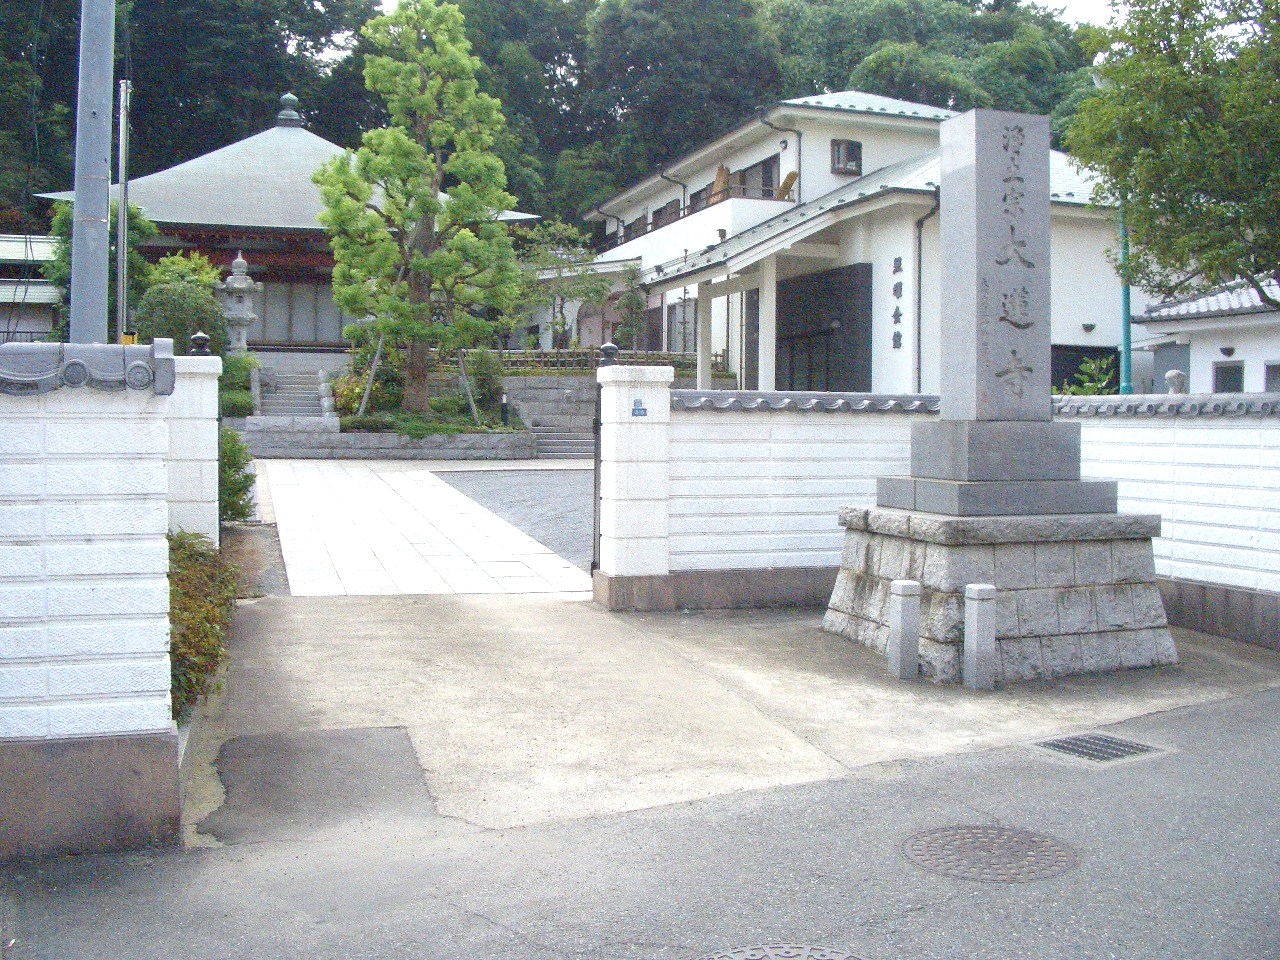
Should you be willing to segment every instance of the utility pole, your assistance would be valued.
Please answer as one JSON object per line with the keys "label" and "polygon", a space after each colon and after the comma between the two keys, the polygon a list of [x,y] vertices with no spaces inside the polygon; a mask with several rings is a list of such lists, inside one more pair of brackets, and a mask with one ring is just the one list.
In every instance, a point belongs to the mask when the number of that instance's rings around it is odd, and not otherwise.
{"label": "utility pole", "polygon": [[75,166],[75,191],[71,251],[71,293],[70,340],[74,343],[105,343],[107,339],[107,293],[109,278],[109,225],[115,4],[113,0],[82,0],[78,82]]}
{"label": "utility pole", "polygon": [[127,283],[128,252],[128,175],[129,125],[131,82],[127,79],[119,81],[118,164],[118,178],[119,186],[116,245],[117,249],[116,296],[117,339],[120,344],[125,343],[128,312]]}

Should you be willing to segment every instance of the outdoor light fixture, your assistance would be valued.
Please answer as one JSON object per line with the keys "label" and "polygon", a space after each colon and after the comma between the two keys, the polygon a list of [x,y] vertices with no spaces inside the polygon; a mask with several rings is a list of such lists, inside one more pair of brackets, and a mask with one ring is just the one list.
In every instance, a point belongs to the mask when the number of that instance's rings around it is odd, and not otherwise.
{"label": "outdoor light fixture", "polygon": [[1085,323],[1081,325],[1086,333],[1092,333],[1096,328],[1096,323]]}
{"label": "outdoor light fixture", "polygon": [[1235,347],[1221,347],[1220,352],[1223,356],[1229,358],[1233,356],[1235,352]]}

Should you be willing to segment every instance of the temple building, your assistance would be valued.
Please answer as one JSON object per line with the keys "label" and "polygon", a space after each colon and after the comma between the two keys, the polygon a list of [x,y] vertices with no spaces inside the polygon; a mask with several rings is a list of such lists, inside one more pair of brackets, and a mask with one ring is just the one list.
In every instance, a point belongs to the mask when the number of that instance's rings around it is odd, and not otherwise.
{"label": "temple building", "polygon": [[[341,329],[350,321],[333,302],[331,277],[334,264],[327,235],[318,220],[324,204],[312,176],[322,165],[345,150],[305,129],[296,96],[285,94],[274,127],[204,155],[129,182],[129,201],[160,229],[160,235],[144,244],[143,253],[152,261],[172,252],[197,250],[227,272],[238,253],[242,251],[253,279],[263,284],[255,312],[258,318],[248,332],[249,346],[256,350],[345,350]],[[42,195],[55,200],[73,200],[73,192]],[[511,212],[502,214],[504,220],[528,219],[528,215]],[[112,187],[112,201],[118,197],[118,186]]]}

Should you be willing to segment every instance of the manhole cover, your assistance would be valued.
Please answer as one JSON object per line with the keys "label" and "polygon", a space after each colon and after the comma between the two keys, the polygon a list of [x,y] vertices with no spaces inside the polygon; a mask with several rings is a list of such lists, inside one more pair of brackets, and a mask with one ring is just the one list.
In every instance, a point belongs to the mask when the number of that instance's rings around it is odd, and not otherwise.
{"label": "manhole cover", "polygon": [[1039,746],[1065,754],[1097,762],[1107,762],[1157,751],[1155,747],[1144,744],[1101,734],[1088,734],[1062,738],[1041,742]]}
{"label": "manhole cover", "polygon": [[800,945],[766,945],[740,948],[720,953],[705,955],[697,960],[859,960],[853,955],[837,949],[818,946]]}
{"label": "manhole cover", "polygon": [[1052,878],[1068,872],[1077,865],[1077,858],[1069,848],[1050,837],[1021,830],[995,826],[965,825],[931,830],[913,835],[904,842],[903,853],[911,861],[925,870],[954,878],[986,882],[1016,883]]}

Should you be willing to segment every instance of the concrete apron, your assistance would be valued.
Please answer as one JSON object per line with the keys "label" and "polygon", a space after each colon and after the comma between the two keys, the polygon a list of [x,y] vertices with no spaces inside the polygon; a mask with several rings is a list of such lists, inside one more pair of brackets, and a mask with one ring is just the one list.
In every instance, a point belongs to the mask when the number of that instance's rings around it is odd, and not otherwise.
{"label": "concrete apron", "polygon": [[986,695],[928,683],[891,681],[879,655],[821,631],[821,611],[745,611],[680,614],[617,614],[550,596],[266,598],[241,604],[224,698],[206,708],[212,715],[187,765],[187,842],[217,843],[191,829],[223,800],[213,761],[223,740],[258,734],[403,727],[420,764],[437,813],[483,828],[499,829],[648,808],[736,792],[838,778],[855,768],[1014,744],[1095,728],[1133,717],[1280,685],[1277,653],[1177,630],[1183,664],[1118,674],[1019,684]]}

